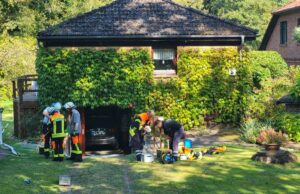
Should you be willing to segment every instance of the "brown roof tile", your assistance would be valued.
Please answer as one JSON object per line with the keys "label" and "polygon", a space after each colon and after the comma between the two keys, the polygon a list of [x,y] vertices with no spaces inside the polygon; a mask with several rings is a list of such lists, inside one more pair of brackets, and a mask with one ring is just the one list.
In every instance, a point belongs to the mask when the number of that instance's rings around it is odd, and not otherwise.
{"label": "brown roof tile", "polygon": [[273,12],[273,14],[277,14],[288,11],[298,8],[300,8],[300,0],[296,0],[296,1],[291,2],[277,9]]}
{"label": "brown roof tile", "polygon": [[39,33],[39,37],[68,36],[86,36],[109,37],[168,37],[172,36],[176,37],[185,36],[210,36],[214,37],[225,36],[239,36],[244,35],[247,37],[256,37],[256,31],[247,27],[217,18],[217,17],[205,14],[203,12],[176,4],[169,0],[118,0],[107,6],[102,7],[92,11],[68,20],[57,25],[50,27],[44,31]]}

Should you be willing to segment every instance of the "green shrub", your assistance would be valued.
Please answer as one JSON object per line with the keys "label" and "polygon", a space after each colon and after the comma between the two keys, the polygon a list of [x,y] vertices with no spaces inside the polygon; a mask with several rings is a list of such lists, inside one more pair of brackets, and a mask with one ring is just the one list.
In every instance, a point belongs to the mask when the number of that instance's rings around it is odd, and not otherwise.
{"label": "green shrub", "polygon": [[[239,123],[244,116],[248,106],[248,100],[252,92],[252,74],[249,65],[249,59],[247,53],[243,53],[243,57],[240,61],[240,56],[236,49],[209,49],[205,50],[197,49],[183,49],[178,51],[179,54],[177,67],[179,76],[167,82],[158,82],[155,86],[150,96],[150,106],[154,107],[159,113],[166,117],[176,119],[182,123],[188,129],[203,125],[205,116],[213,114],[218,115],[215,121],[221,123]],[[233,77],[229,75],[229,68],[237,68],[237,76]]]}
{"label": "green shrub", "polygon": [[292,140],[300,142],[300,114],[286,113],[282,114],[281,114],[276,117],[276,126],[285,133],[288,134],[289,138]]}
{"label": "green shrub", "polygon": [[250,120],[242,124],[240,131],[241,135],[240,135],[242,140],[248,143],[256,144],[257,143],[257,139],[259,136],[261,131],[265,129],[272,128],[272,127],[270,123],[267,123],[261,122],[255,119],[251,120]]}
{"label": "green shrub", "polygon": [[39,100],[42,105],[46,105],[56,101],[66,102],[71,100],[80,106],[87,107],[96,107],[108,105],[117,105],[123,108],[127,108],[130,103],[137,104],[136,110],[145,110],[148,96],[153,82],[152,73],[154,67],[150,56],[146,50],[138,50],[122,51],[110,50],[100,51],[85,49],[74,50],[66,49],[58,49],[54,50],[46,49],[40,49],[38,55],[36,65],[39,78],[38,82],[40,90],[39,95]]}
{"label": "green shrub", "polygon": [[281,56],[281,55],[274,51],[252,51],[249,53],[253,68],[253,80],[256,87],[260,88],[261,86],[261,82],[271,78],[275,79],[283,76],[287,76],[288,74],[288,66],[287,64]]}
{"label": "green shrub", "polygon": [[296,101],[299,101],[300,99],[300,79],[297,79],[295,84],[294,85],[291,89],[290,94],[292,98]]}

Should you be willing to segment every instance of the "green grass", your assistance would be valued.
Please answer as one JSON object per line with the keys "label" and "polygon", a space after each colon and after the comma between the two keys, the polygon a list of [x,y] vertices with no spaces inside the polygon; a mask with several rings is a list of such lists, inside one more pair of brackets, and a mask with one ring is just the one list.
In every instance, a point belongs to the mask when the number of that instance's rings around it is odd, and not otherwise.
{"label": "green grass", "polygon": [[[131,193],[146,194],[150,193],[163,194],[169,193],[192,194],[202,193],[227,194],[243,193],[272,194],[293,193],[298,194],[300,190],[300,163],[284,165],[268,165],[255,162],[250,160],[251,156],[258,151],[258,148],[240,146],[236,145],[228,146],[228,151],[223,154],[212,156],[205,156],[202,160],[194,161],[181,161],[171,165],[162,165],[158,163],[149,164],[133,162],[132,156],[128,156],[119,158],[90,158],[85,160],[80,164],[73,164],[67,160],[62,163],[53,162],[50,160],[46,160],[32,149],[23,148],[20,143],[14,143],[15,148],[23,155],[21,157],[11,156],[7,156],[4,160],[0,160],[0,193],[22,194],[35,193],[58,193],[67,189],[58,186],[58,175],[67,174],[72,176],[72,193]],[[10,113],[4,113],[4,122],[11,126],[12,118]],[[23,181],[28,178],[32,180],[32,184],[26,185]],[[5,103],[7,111],[12,103]],[[297,156],[300,157],[300,153],[296,152]]]}
{"label": "green grass", "polygon": [[[181,161],[171,165],[137,163],[132,160],[132,156],[117,158],[92,158],[86,159],[83,163],[74,165],[68,161],[61,163],[56,163],[45,159],[34,151],[17,146],[18,150],[24,155],[20,157],[10,156],[0,161],[1,169],[0,193],[34,193],[55,193],[60,192],[62,188],[58,187],[58,176],[62,174],[68,174],[72,176],[72,193],[171,193],[178,193],[182,194],[199,193],[213,193],[220,194],[224,193],[228,194],[237,193],[279,193],[299,193],[300,187],[300,163],[285,165],[268,165],[255,162],[249,159],[258,149],[233,145],[228,147],[228,151],[224,154],[212,156],[206,156],[202,160],[194,161]],[[32,181],[32,185],[26,185],[23,181],[29,177]],[[300,158],[300,152],[296,153]]]}
{"label": "green grass", "polygon": [[0,103],[0,107],[3,108],[4,108],[3,117],[3,121],[2,125],[5,130],[4,137],[4,141],[5,141],[9,140],[9,136],[10,138],[13,134],[13,102],[11,101],[1,101]]}

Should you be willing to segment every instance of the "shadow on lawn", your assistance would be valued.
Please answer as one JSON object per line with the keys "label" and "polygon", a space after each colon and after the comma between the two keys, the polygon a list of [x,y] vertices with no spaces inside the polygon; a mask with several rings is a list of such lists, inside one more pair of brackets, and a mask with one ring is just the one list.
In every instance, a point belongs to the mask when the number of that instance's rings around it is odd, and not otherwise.
{"label": "shadow on lawn", "polygon": [[[0,193],[43,193],[59,193],[64,190],[58,186],[58,176],[64,174],[71,175],[72,179],[71,193],[115,193],[134,193],[141,194],[145,193],[170,194],[181,193],[179,194],[215,193],[298,193],[300,182],[299,176],[300,172],[300,164],[298,163],[285,166],[275,165],[266,165],[250,161],[248,154],[242,154],[238,157],[234,157],[230,158],[230,154],[210,157],[205,158],[199,161],[182,161],[172,165],[162,165],[157,163],[149,164],[132,162],[129,157],[109,158],[90,158],[79,164],[74,164],[68,161],[61,163],[57,163],[44,159],[35,153],[31,152],[20,158],[13,157],[0,161],[0,165],[7,167],[0,170],[1,179],[0,184]],[[32,184],[26,185],[23,181],[28,178],[32,179]],[[241,150],[235,150],[231,154],[237,153]]]}
{"label": "shadow on lawn", "polygon": [[[299,193],[299,189],[300,181],[299,177],[300,171],[300,164],[290,164],[288,170],[285,166],[273,165],[269,165],[253,162],[236,167],[218,161],[209,163],[193,162],[191,164],[185,163],[188,165],[193,165],[192,169],[187,168],[189,175],[181,175],[187,173],[181,170],[181,166],[177,164],[174,165],[173,174],[165,174],[165,181],[160,174],[165,172],[163,171],[154,173],[152,169],[142,171],[137,174],[133,168],[131,172],[133,172],[132,177],[135,178],[133,187],[136,193],[175,193],[186,194],[209,193],[269,193]],[[169,175],[173,175],[174,177],[170,179]],[[176,175],[178,178],[176,181]],[[165,168],[170,168],[166,166]]]}

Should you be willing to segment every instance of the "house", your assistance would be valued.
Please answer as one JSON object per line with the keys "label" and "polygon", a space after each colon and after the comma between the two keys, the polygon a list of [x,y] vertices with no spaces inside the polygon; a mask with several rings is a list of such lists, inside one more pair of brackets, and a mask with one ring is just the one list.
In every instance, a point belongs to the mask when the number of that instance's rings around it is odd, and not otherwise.
{"label": "house", "polygon": [[[176,69],[177,49],[181,47],[210,47],[214,46],[221,47],[227,46],[239,48],[246,41],[256,40],[257,32],[247,27],[209,15],[197,10],[177,4],[169,0],[118,0],[106,6],[78,16],[51,27],[39,33],[37,38],[39,47],[50,48],[92,48],[98,50],[110,48],[144,48],[148,49],[152,56],[155,64],[155,70],[154,74],[159,77],[167,77],[176,75]],[[116,107],[106,108],[101,107],[98,109],[85,109],[82,113],[83,118],[82,127],[84,129],[90,125],[95,124],[104,118],[110,122],[111,115],[117,115],[122,121],[123,114]],[[115,120],[106,124],[116,124],[121,122],[121,120]]]}
{"label": "house", "polygon": [[273,50],[279,52],[283,57],[289,65],[300,65],[300,43],[293,39],[293,32],[296,27],[300,27],[300,0],[297,0],[286,5],[274,11],[272,18],[265,34],[261,45],[260,50]]}
{"label": "house", "polygon": [[169,0],[117,0],[111,4],[81,15],[49,28],[44,31],[39,33],[37,38],[40,46],[47,47],[94,47],[98,48],[117,47],[148,47],[151,51],[154,60],[156,65],[156,73],[160,74],[174,74],[176,67],[176,51],[178,47],[189,46],[237,46],[241,45],[246,41],[250,41],[255,39],[257,35],[256,31],[247,27],[206,14],[198,10],[187,7],[174,3]]}

